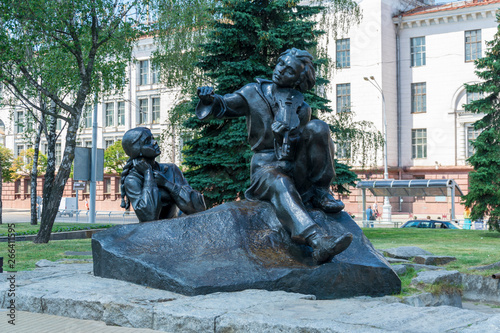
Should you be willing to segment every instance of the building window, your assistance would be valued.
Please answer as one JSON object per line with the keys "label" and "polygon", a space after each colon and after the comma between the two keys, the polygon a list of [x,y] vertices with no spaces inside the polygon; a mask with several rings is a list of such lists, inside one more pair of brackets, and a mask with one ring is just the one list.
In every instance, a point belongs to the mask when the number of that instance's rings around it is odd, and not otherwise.
{"label": "building window", "polygon": [[24,149],[24,145],[16,145],[15,157],[21,156],[20,155],[21,153]]}
{"label": "building window", "polygon": [[138,123],[140,124],[146,124],[148,121],[148,99],[142,99],[140,100],[139,101],[138,119]]}
{"label": "building window", "polygon": [[154,124],[158,124],[160,121],[160,98],[152,98],[152,123]]}
{"label": "building window", "polygon": [[114,140],[112,139],[108,140],[105,140],[105,149],[106,149],[113,145],[114,144]]}
{"label": "building window", "polygon": [[60,164],[62,159],[62,156],[61,143],[56,143],[55,148],[55,154],[56,164]]}
{"label": "building window", "polygon": [[347,159],[351,158],[351,141],[349,140],[344,140],[344,141],[337,143],[336,151],[336,155],[338,159]]}
{"label": "building window", "polygon": [[108,103],[105,103],[105,126],[108,127],[113,126],[114,124],[114,103],[112,102]]}
{"label": "building window", "polygon": [[124,126],[125,124],[125,102],[121,101],[123,102],[118,102],[117,118],[118,126]]}
{"label": "building window", "polygon": [[26,194],[30,194],[31,192],[31,180],[29,179],[25,179],[25,192]]}
{"label": "building window", "polygon": [[57,119],[56,124],[56,128],[57,130],[61,130],[62,128],[62,119]]}
{"label": "building window", "polygon": [[147,85],[149,81],[149,60],[139,61],[139,85]]}
{"label": "building window", "polygon": [[465,62],[473,61],[476,59],[481,58],[482,53],[481,40],[481,30],[473,30],[469,31],[465,31]]}
{"label": "building window", "polygon": [[419,66],[423,66],[426,65],[426,56],[425,37],[415,37],[417,38],[412,38],[410,39],[411,49],[411,66],[415,67]]}
{"label": "building window", "polygon": [[84,115],[83,126],[86,128],[91,128],[92,126],[92,106],[90,105],[85,105],[84,110]]}
{"label": "building window", "polygon": [[466,127],[466,158],[469,158],[474,154],[475,150],[472,144],[477,138],[481,132],[481,130],[476,130],[472,124],[471,124]]}
{"label": "building window", "polygon": [[350,66],[350,39],[341,39],[336,41],[336,58],[337,68],[349,68]]}
{"label": "building window", "polygon": [[483,98],[483,96],[482,92],[467,92],[466,95],[466,103],[468,104],[472,102]]}
{"label": "building window", "polygon": [[111,193],[111,178],[104,178],[104,193],[109,194]]}
{"label": "building window", "polygon": [[426,83],[424,82],[422,83],[412,83],[411,86],[411,95],[412,103],[411,112],[414,113],[425,113],[426,111]]}
{"label": "building window", "polygon": [[15,194],[21,194],[21,180],[19,179],[15,181]]}
{"label": "building window", "polygon": [[92,142],[90,141],[85,141],[85,147],[87,148],[91,148],[92,146]]}
{"label": "building window", "polygon": [[24,113],[23,111],[19,111],[17,112],[16,121],[16,133],[23,133],[24,131]]}
{"label": "building window", "polygon": [[351,109],[351,90],[350,83],[345,83],[347,84],[337,84],[336,88],[337,94],[337,99],[336,104],[337,108],[337,112],[349,112]]}
{"label": "building window", "polygon": [[426,129],[412,129],[412,157],[413,159],[422,158],[427,158],[427,138]]}
{"label": "building window", "polygon": [[151,73],[151,82],[152,84],[156,84],[159,83],[159,76],[160,72],[159,70],[159,66],[152,64]]}

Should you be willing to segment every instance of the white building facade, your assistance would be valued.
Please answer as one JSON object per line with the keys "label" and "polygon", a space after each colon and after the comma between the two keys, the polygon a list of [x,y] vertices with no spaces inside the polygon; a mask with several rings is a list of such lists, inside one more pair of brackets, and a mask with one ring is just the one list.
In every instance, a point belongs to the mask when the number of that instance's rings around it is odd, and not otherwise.
{"label": "white building facade", "polygon": [[[328,92],[332,108],[337,112],[343,112],[347,98],[349,106],[344,110],[355,112],[355,119],[372,121],[378,129],[383,133],[383,107],[382,94],[369,81],[379,85],[384,96],[387,121],[387,163],[390,179],[455,179],[466,194],[468,186],[468,173],[473,169],[465,162],[472,152],[471,142],[478,134],[471,125],[482,116],[463,112],[463,104],[476,96],[466,94],[464,84],[477,82],[473,60],[485,55],[487,41],[492,40],[497,30],[496,14],[500,6],[500,0],[475,0],[436,4],[432,1],[378,0],[363,0],[358,2],[363,12],[363,18],[360,24],[351,28],[345,36],[339,36],[335,44],[329,42],[329,55],[336,60],[338,68]],[[393,213],[437,217],[449,217],[450,198],[434,197],[390,198]],[[352,165],[361,179],[383,178],[383,154],[381,150],[377,156],[377,166],[363,171],[357,164]],[[354,189],[350,196],[344,198],[347,210],[355,214],[361,212],[361,192]],[[368,197],[368,203],[377,203],[381,208],[383,198]],[[457,205],[457,214],[463,213],[463,207]],[[346,44],[350,50],[346,56]]]}

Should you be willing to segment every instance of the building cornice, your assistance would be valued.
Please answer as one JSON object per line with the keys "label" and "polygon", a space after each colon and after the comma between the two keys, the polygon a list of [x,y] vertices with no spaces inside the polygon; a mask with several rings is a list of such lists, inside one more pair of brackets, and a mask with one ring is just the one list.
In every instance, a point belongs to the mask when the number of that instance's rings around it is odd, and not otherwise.
{"label": "building cornice", "polygon": [[408,29],[455,23],[461,23],[469,21],[484,20],[496,20],[496,15],[499,9],[500,4],[500,0],[499,1],[489,2],[486,4],[477,5],[473,6],[453,7],[442,10],[439,9],[419,12],[405,15],[404,13],[393,18],[394,24],[399,25],[401,29]]}

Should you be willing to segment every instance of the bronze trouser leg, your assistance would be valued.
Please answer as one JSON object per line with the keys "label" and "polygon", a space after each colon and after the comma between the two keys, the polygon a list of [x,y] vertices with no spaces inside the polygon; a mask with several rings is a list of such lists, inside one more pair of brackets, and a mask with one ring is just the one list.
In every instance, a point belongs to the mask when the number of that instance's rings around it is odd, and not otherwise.
{"label": "bronze trouser leg", "polygon": [[290,233],[293,240],[300,243],[305,243],[305,239],[315,233],[318,227],[314,221],[309,215],[295,186],[293,179],[287,175],[283,168],[278,166],[279,163],[275,157],[274,151],[265,153],[256,153],[252,159],[252,184],[246,193],[247,198],[254,200],[262,200],[270,202],[274,207],[278,218],[283,227]]}
{"label": "bronze trouser leg", "polygon": [[296,154],[296,159],[294,171],[294,179],[297,190],[302,194],[307,193],[313,186],[317,187],[328,188],[332,180],[335,176],[334,161],[334,147],[333,142],[330,136],[330,130],[328,126],[325,122],[316,119],[309,122],[303,129],[300,140],[298,143]]}
{"label": "bronze trouser leg", "polygon": [[295,188],[294,185],[289,177],[285,175],[278,175],[273,183],[273,188],[269,190],[270,197],[269,199],[275,208],[278,219],[286,230],[289,231],[293,240],[300,243],[305,243],[306,238],[310,236],[316,232],[317,226],[313,219],[309,215],[302,201],[301,197]]}

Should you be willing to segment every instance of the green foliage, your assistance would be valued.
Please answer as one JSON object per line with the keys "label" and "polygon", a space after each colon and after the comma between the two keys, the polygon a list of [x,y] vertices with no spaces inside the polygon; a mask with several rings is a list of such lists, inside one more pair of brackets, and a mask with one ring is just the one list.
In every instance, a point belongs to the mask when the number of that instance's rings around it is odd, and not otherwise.
{"label": "green foliage", "polygon": [[[36,0],[15,1],[11,0],[0,0],[0,21],[2,25],[0,32],[0,81],[7,85],[14,96],[27,106],[39,112],[39,124],[51,124],[45,130],[49,158],[45,180],[43,197],[44,201],[40,232],[34,242],[48,242],[64,187],[71,171],[78,128],[84,106],[89,96],[100,95],[122,89],[126,82],[125,69],[132,59],[132,47],[135,40],[142,35],[149,33],[149,21],[145,19],[150,1],[146,0],[60,0],[56,1]],[[64,152],[56,174],[55,169],[55,146],[58,138],[55,132],[55,119],[66,122]]]}
{"label": "green foliage", "polygon": [[122,141],[118,140],[112,145],[107,148],[104,153],[104,168],[107,173],[114,173],[121,174],[123,170],[124,165],[125,165],[128,159],[127,155],[124,151],[122,145]]}
{"label": "green foliage", "polygon": [[218,0],[153,0],[152,4],[157,18],[153,24],[153,29],[162,33],[157,34],[155,41],[157,48],[154,54],[154,65],[160,68],[162,83],[169,87],[181,88],[183,93],[192,93],[197,87],[207,82],[194,65],[200,55],[199,45],[207,41],[207,31],[211,30],[213,23],[214,7]]}
{"label": "green foliage", "polygon": [[[465,85],[467,92],[477,92],[482,94],[483,98],[464,105],[465,110],[470,112],[484,114],[484,116],[474,124],[475,129],[482,131],[476,140],[472,142],[475,152],[468,160],[474,169],[469,175],[469,193],[463,197],[464,203],[467,207],[471,207],[471,216],[472,220],[489,217],[489,228],[500,232],[499,222],[500,218],[500,104],[499,100],[500,94],[500,50],[500,26],[499,26],[493,40],[486,43],[488,47],[485,58],[475,60],[476,74],[483,82],[471,85]],[[497,21],[500,18],[497,14]]]}
{"label": "green foliage", "polygon": [[348,165],[359,165],[364,168],[377,165],[377,155],[383,147],[384,141],[382,133],[377,130],[372,122],[362,120],[358,121],[354,121],[355,113],[351,111],[345,112],[325,114],[322,117],[329,125],[333,135],[333,139],[336,144],[345,144],[348,152],[348,156],[343,156],[342,161]]}
{"label": "green foliage", "polygon": [[399,276],[401,280],[401,294],[398,296],[407,296],[413,294],[417,291],[417,289],[411,285],[412,280],[417,276],[417,273],[413,267],[407,267],[406,272],[403,274]]}
{"label": "green foliage", "polygon": [[356,183],[354,182],[359,181],[358,175],[352,171],[350,166],[346,165],[347,164],[340,163],[335,159],[335,171],[337,175],[332,184],[335,188],[335,192],[341,195],[345,195],[350,193],[349,187],[355,187]]}
{"label": "green foliage", "polygon": [[10,168],[12,164],[13,154],[11,150],[5,147],[0,145],[0,166],[1,168],[0,181],[7,182],[9,182],[13,180],[13,175],[10,169]]}
{"label": "green foliage", "polygon": [[[32,147],[31,149],[24,150],[20,152],[19,156],[15,158],[12,164],[10,169],[13,175],[14,180],[22,178],[29,175],[33,166],[34,157],[35,151]],[[44,174],[46,170],[47,166],[47,157],[39,151],[37,169],[38,175]]]}
{"label": "green foliage", "polygon": [[[197,65],[198,71],[203,73],[216,84],[215,91],[221,95],[233,92],[258,78],[270,78],[275,64],[280,54],[291,47],[313,50],[317,47],[317,38],[325,32],[316,29],[315,16],[320,14],[324,8],[320,6],[300,6],[298,1],[280,0],[245,1],[237,0],[218,0],[214,12],[216,19],[207,35],[208,41],[202,45],[203,53]],[[243,197],[245,189],[249,186],[250,171],[249,167],[251,154],[246,138],[247,134],[244,119],[199,121],[193,118],[184,124],[195,132],[194,139],[187,142],[184,151],[185,163],[189,170],[185,174],[192,186],[197,189],[203,191],[209,205]],[[314,115],[321,111],[330,111],[326,105],[328,101],[312,91],[306,94],[306,101],[312,106]],[[346,168],[339,167],[339,179],[351,184],[356,179],[355,175]],[[326,59],[320,59],[314,64],[318,67],[327,62]],[[317,86],[328,82],[318,76]],[[348,191],[342,184],[336,184],[341,191]],[[193,102],[197,101],[197,97],[193,97]]]}

